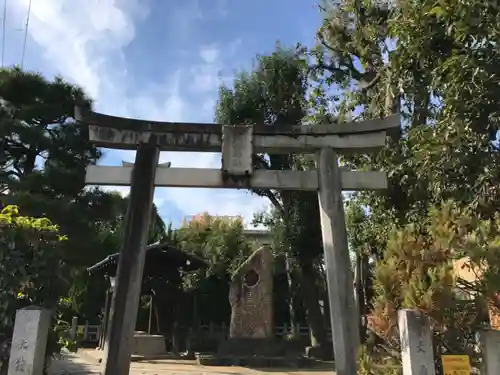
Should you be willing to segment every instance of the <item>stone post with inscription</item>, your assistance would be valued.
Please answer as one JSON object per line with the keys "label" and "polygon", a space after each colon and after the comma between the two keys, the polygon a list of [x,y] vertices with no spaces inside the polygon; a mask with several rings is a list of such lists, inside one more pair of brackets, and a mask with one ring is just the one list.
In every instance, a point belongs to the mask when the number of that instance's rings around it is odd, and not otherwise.
{"label": "stone post with inscription", "polygon": [[500,374],[500,331],[494,330],[487,330],[480,333],[480,343],[483,359],[483,368],[480,374],[489,375],[496,375]]}
{"label": "stone post with inscription", "polygon": [[8,375],[42,375],[45,362],[47,341],[49,329],[51,324],[51,311],[34,306],[30,306],[17,311],[16,315],[9,362]]}
{"label": "stone post with inscription", "polygon": [[410,309],[404,309],[399,311],[398,316],[398,325],[399,327],[402,355],[403,375],[436,375],[434,361],[434,357],[432,339],[432,334],[427,317],[421,311]]}

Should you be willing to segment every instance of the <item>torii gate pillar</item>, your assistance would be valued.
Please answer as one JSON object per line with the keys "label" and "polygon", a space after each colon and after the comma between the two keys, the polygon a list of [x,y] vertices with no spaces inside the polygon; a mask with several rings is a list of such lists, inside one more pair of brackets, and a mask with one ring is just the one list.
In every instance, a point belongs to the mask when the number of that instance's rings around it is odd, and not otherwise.
{"label": "torii gate pillar", "polygon": [[324,148],[319,151],[317,160],[319,187],[318,192],[323,243],[330,311],[330,318],[332,329],[332,341],[334,346],[336,373],[340,375],[353,375],[357,373],[357,358],[359,343],[358,315],[354,300],[353,281],[349,254],[349,250],[341,185],[341,176],[336,152],[331,148]]}
{"label": "torii gate pillar", "polygon": [[156,136],[152,135],[147,142],[139,143],[137,149],[135,162],[132,168],[131,186],[129,203],[127,211],[121,249],[117,267],[116,284],[111,305],[108,332],[105,343],[101,366],[101,374],[108,375],[129,374],[131,346],[137,318],[147,238],[151,217],[154,192],[154,183],[159,157],[159,149]]}

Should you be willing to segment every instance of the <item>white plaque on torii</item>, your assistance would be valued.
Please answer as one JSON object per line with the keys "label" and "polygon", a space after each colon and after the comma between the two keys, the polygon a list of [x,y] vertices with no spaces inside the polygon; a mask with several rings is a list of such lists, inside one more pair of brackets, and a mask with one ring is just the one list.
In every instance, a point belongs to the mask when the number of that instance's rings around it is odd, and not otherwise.
{"label": "white plaque on torii", "polygon": [[229,175],[234,176],[247,176],[251,175],[253,171],[252,154],[254,153],[253,146],[253,125],[222,125],[222,170]]}

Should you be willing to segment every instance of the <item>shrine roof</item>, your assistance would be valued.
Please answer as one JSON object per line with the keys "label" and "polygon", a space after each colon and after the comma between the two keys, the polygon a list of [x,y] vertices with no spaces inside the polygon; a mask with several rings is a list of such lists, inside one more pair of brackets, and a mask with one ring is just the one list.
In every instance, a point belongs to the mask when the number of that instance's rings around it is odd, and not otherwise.
{"label": "shrine roof", "polygon": [[[151,276],[162,275],[168,270],[173,268],[187,272],[196,270],[207,266],[207,262],[203,259],[180,250],[167,244],[155,244],[146,247],[144,271],[144,276]],[[92,275],[97,274],[101,274],[111,276],[115,276],[119,258],[119,252],[108,256],[92,266],[87,268],[87,272]]]}

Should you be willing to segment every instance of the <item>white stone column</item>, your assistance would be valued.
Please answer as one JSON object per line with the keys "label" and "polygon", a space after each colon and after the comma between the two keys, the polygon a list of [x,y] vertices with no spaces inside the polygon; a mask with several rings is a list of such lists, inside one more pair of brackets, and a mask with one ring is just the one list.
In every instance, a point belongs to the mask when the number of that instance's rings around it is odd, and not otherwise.
{"label": "white stone column", "polygon": [[15,323],[9,362],[8,375],[42,375],[45,362],[46,349],[49,329],[51,324],[51,311],[34,306],[30,306],[19,310],[16,313]]}
{"label": "white stone column", "polygon": [[488,375],[496,375],[500,374],[500,331],[496,330],[487,330],[480,333],[480,342],[483,359],[483,368],[481,374]]}
{"label": "white stone column", "polygon": [[336,152],[331,148],[323,148],[318,155],[319,200],[321,224],[330,309],[330,317],[332,328],[332,338],[335,356],[335,369],[337,375],[357,375],[357,360],[359,345],[359,332],[357,311],[354,299],[353,278],[350,259],[341,186],[341,176]]}
{"label": "white stone column", "polygon": [[434,355],[433,351],[432,334],[427,317],[421,312],[417,310],[407,309],[399,310],[398,317],[398,323],[400,335],[402,355],[403,375],[435,375]]}

